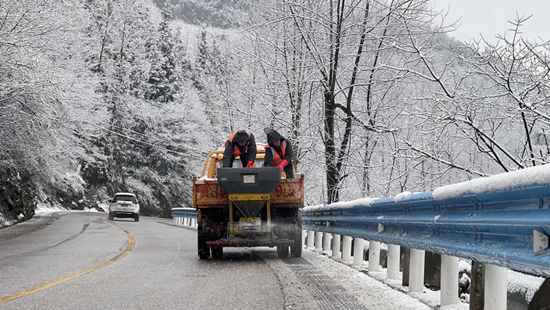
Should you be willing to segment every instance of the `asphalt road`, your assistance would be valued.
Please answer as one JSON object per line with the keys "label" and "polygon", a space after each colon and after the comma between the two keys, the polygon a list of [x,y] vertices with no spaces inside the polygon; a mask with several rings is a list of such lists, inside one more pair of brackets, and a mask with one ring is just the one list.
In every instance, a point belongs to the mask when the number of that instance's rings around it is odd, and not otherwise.
{"label": "asphalt road", "polygon": [[[262,258],[262,252],[239,249],[229,249],[221,260],[199,260],[196,251],[196,230],[171,225],[171,220],[141,217],[139,223],[129,219],[108,220],[105,213],[69,213],[34,219],[23,226],[0,229],[0,309],[283,309],[283,295],[277,276]],[[275,250],[265,248],[267,258],[277,259]]]}
{"label": "asphalt road", "polygon": [[290,309],[313,310],[372,309],[383,310],[430,309],[426,305],[375,280],[359,276],[356,270],[310,251],[305,251],[302,258],[278,259],[275,248],[225,248],[222,260],[200,260],[197,256],[196,229],[173,225],[170,219],[140,217],[140,222],[124,219],[107,220],[107,214],[94,212],[63,212],[34,218],[26,222],[0,230],[0,309],[240,309]]}

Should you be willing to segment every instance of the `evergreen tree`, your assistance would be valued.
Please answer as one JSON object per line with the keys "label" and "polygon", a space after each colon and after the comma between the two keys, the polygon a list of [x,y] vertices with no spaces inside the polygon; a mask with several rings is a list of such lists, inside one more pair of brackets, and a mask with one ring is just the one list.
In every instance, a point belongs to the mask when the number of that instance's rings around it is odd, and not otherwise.
{"label": "evergreen tree", "polygon": [[180,34],[172,30],[170,24],[172,20],[172,13],[173,7],[168,0],[165,5],[162,11],[162,15],[163,19],[158,28],[157,34],[149,46],[149,56],[151,63],[148,82],[150,85],[150,89],[146,96],[147,99],[163,102],[175,101],[175,95],[179,90],[179,86],[182,77],[178,74],[178,70],[182,68],[187,67],[185,57],[187,55],[179,53],[177,49],[183,47]]}

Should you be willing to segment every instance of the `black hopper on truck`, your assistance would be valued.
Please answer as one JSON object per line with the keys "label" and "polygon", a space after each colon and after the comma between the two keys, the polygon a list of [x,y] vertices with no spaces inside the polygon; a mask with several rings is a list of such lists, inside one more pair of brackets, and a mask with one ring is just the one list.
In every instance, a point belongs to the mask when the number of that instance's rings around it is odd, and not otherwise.
{"label": "black hopper on truck", "polygon": [[226,190],[228,194],[268,194],[274,191],[281,179],[281,170],[277,167],[265,167],[263,168],[218,168],[218,181],[222,187]]}
{"label": "black hopper on truck", "polygon": [[[226,191],[235,205],[243,214],[247,218],[251,218],[257,215],[261,209],[265,206],[268,201],[267,197],[255,196],[258,194],[268,195],[275,190],[281,179],[281,170],[277,167],[270,167],[266,168],[218,168],[218,182]],[[243,196],[235,196],[238,194],[253,194],[254,198],[249,195]]]}

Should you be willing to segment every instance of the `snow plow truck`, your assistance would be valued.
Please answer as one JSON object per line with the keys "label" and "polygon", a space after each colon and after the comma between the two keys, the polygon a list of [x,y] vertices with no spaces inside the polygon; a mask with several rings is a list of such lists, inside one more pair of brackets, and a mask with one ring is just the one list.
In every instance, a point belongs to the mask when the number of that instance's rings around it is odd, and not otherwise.
{"label": "snow plow truck", "polygon": [[302,251],[301,210],[304,205],[304,175],[294,173],[294,178],[286,178],[279,167],[262,167],[265,156],[266,145],[257,143],[257,154],[254,168],[241,168],[239,158],[235,159],[233,168],[222,168],[223,154],[223,147],[208,154],[201,176],[193,179],[193,204],[197,211],[197,231],[198,255],[200,259],[208,259],[212,253],[214,260],[223,257],[223,247],[253,247],[264,246],[277,248],[278,257],[286,258],[290,255],[300,258]]}

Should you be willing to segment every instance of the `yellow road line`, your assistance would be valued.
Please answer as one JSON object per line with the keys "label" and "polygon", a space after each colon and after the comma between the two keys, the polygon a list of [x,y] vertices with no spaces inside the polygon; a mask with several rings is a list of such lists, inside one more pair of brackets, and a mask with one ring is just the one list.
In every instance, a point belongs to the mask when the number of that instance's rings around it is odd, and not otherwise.
{"label": "yellow road line", "polygon": [[126,230],[116,225],[115,225],[125,232],[128,237],[128,243],[126,249],[121,253],[117,255],[108,261],[80,272],[74,274],[42,285],[23,291],[19,292],[15,294],[3,297],[0,298],[0,304],[17,298],[25,296],[67,281],[109,265],[127,255],[134,247],[135,242],[132,234]]}

